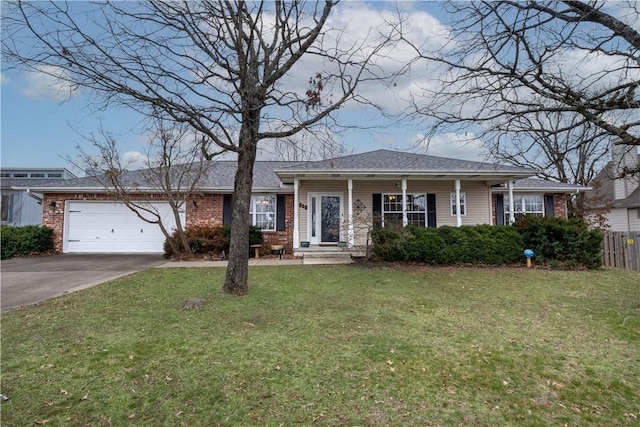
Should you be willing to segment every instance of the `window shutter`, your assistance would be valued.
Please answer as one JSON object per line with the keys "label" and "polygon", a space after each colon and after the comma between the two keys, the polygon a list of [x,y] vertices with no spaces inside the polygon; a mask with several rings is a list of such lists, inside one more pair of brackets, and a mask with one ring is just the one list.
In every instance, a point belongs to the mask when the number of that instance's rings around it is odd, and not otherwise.
{"label": "window shutter", "polygon": [[427,221],[427,227],[433,228],[437,227],[436,214],[436,194],[427,194],[426,197]]}
{"label": "window shutter", "polygon": [[284,231],[286,228],[286,199],[284,194],[278,194],[276,202],[276,231]]}
{"label": "window shutter", "polygon": [[500,194],[496,194],[496,203],[495,207],[496,215],[496,224],[499,225],[504,225],[505,221],[504,220],[504,195]]}
{"label": "window shutter", "polygon": [[376,193],[372,195],[373,197],[372,201],[373,213],[373,226],[378,227],[382,225],[382,196],[380,193]]}
{"label": "window shutter", "polygon": [[554,195],[552,194],[545,194],[544,198],[545,202],[545,216],[551,216],[551,217],[555,216],[554,211]]}
{"label": "window shutter", "polygon": [[223,224],[226,225],[231,224],[232,220],[232,205],[233,195],[231,194],[224,194],[223,197]]}

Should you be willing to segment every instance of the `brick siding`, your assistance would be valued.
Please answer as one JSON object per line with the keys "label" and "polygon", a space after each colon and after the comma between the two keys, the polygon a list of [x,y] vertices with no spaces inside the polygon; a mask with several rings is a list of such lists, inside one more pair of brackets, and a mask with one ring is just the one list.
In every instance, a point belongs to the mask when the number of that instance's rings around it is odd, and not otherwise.
{"label": "brick siding", "polygon": [[567,219],[567,210],[566,195],[562,193],[553,194],[554,200],[554,216],[560,218]]}
{"label": "brick siding", "polygon": [[[118,201],[114,196],[101,193],[45,193],[42,201],[43,211],[42,225],[53,229],[54,248],[58,253],[62,253],[63,249],[64,221],[65,205],[66,201]],[[185,210],[186,214],[186,227],[197,225],[223,225],[223,194],[199,194],[190,197],[187,201]],[[261,250],[263,254],[270,254],[270,245],[275,244],[284,245],[285,253],[291,254],[293,250],[293,194],[285,194],[285,200],[286,204],[285,231],[263,232],[264,243]],[[135,198],[140,200],[157,201],[164,201],[162,194],[147,194]],[[56,201],[56,209],[49,209],[52,201]]]}

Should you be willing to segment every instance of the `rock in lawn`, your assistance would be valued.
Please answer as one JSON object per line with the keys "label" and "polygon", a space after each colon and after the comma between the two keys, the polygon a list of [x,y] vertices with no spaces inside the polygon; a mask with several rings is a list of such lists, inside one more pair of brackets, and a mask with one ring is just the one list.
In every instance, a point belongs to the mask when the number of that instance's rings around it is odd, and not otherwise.
{"label": "rock in lawn", "polygon": [[182,309],[185,310],[196,308],[200,307],[205,301],[204,299],[196,298],[191,298],[187,300],[182,304]]}

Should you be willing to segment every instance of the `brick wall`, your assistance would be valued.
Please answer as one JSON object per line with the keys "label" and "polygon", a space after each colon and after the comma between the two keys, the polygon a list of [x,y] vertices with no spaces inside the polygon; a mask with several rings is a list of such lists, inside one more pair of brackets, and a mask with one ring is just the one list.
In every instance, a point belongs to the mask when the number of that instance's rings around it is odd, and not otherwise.
{"label": "brick wall", "polygon": [[554,200],[554,216],[560,218],[567,219],[567,210],[566,195],[562,193],[553,194]]}
{"label": "brick wall", "polygon": [[[63,247],[65,201],[118,201],[114,196],[100,193],[45,193],[42,201],[43,211],[42,225],[53,228],[54,247],[57,252],[62,253]],[[186,203],[186,227],[194,225],[223,225],[223,194],[198,194],[190,197]],[[285,253],[291,254],[293,250],[293,194],[285,194],[286,211],[285,222],[286,227],[285,231],[269,231],[263,232],[264,243],[262,249],[262,254],[270,254],[270,245],[277,244],[284,245]],[[140,195],[139,200],[163,201],[163,196],[159,194]],[[56,209],[49,209],[52,201],[56,201]]]}
{"label": "brick wall", "polygon": [[[65,200],[70,196],[67,194],[47,194],[45,193],[43,197],[42,206],[43,212],[42,221],[42,225],[53,229],[53,239],[55,252],[62,253],[63,243],[64,210],[65,204]],[[55,209],[51,209],[51,203],[53,202],[57,203]]]}
{"label": "brick wall", "polygon": [[201,194],[192,196],[189,198],[186,204],[186,226],[188,227],[196,225],[223,225],[223,194]]}

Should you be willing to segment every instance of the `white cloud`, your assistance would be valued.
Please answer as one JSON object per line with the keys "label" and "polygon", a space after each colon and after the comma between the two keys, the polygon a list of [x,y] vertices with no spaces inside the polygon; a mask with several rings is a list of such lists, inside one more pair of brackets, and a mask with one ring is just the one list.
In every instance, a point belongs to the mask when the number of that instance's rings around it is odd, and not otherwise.
{"label": "white cloud", "polygon": [[142,153],[138,151],[128,151],[120,154],[120,161],[123,168],[127,170],[135,170],[144,169],[148,168],[149,163],[149,159],[146,154]]}
{"label": "white cloud", "polygon": [[10,80],[4,73],[0,72],[0,85],[2,85],[6,84],[10,82]]}
{"label": "white cloud", "polygon": [[[322,40],[322,47],[332,53],[332,48],[339,44],[341,50],[350,49],[351,59],[355,62],[362,60],[383,42],[392,22],[402,19],[403,36],[421,50],[440,50],[450,39],[450,30],[439,22],[437,18],[427,12],[417,10],[401,11],[398,17],[395,10],[379,8],[369,3],[347,2],[335,9],[328,19]],[[390,75],[411,63],[416,57],[416,50],[404,41],[389,44],[378,52],[372,65],[358,86],[357,92],[359,96],[392,112],[401,112],[406,106],[406,101],[416,81],[426,80],[429,75],[424,63],[414,65],[406,74],[396,77],[393,82],[388,81],[390,88],[374,77]],[[307,90],[309,78],[318,72],[337,73],[336,64],[327,62],[322,56],[306,55],[291,71],[282,86],[301,95]],[[332,87],[327,85],[322,96],[328,98],[332,91]],[[359,110],[360,106],[350,102],[343,108]],[[337,86],[333,92],[334,97],[341,95],[341,87]],[[346,73],[357,72],[357,68],[347,68]]]}
{"label": "white cloud", "polygon": [[40,67],[38,71],[30,71],[25,74],[24,81],[24,86],[18,89],[24,96],[35,99],[41,99],[46,98],[60,100],[66,100],[77,94],[77,88],[73,87],[69,82],[69,76],[67,71],[58,67],[46,65]]}
{"label": "white cloud", "polygon": [[594,52],[586,50],[572,49],[567,49],[559,52],[557,66],[560,71],[567,76],[567,80],[575,85],[586,89],[593,88],[600,91],[606,87],[613,87],[617,84],[640,80],[640,72],[628,64],[627,59],[621,56],[606,55],[600,52]]}
{"label": "white cloud", "polygon": [[466,160],[479,161],[487,161],[483,148],[483,142],[472,134],[460,134],[451,132],[436,135],[429,138],[419,134],[415,136],[412,142],[414,146],[423,152],[428,155]]}

